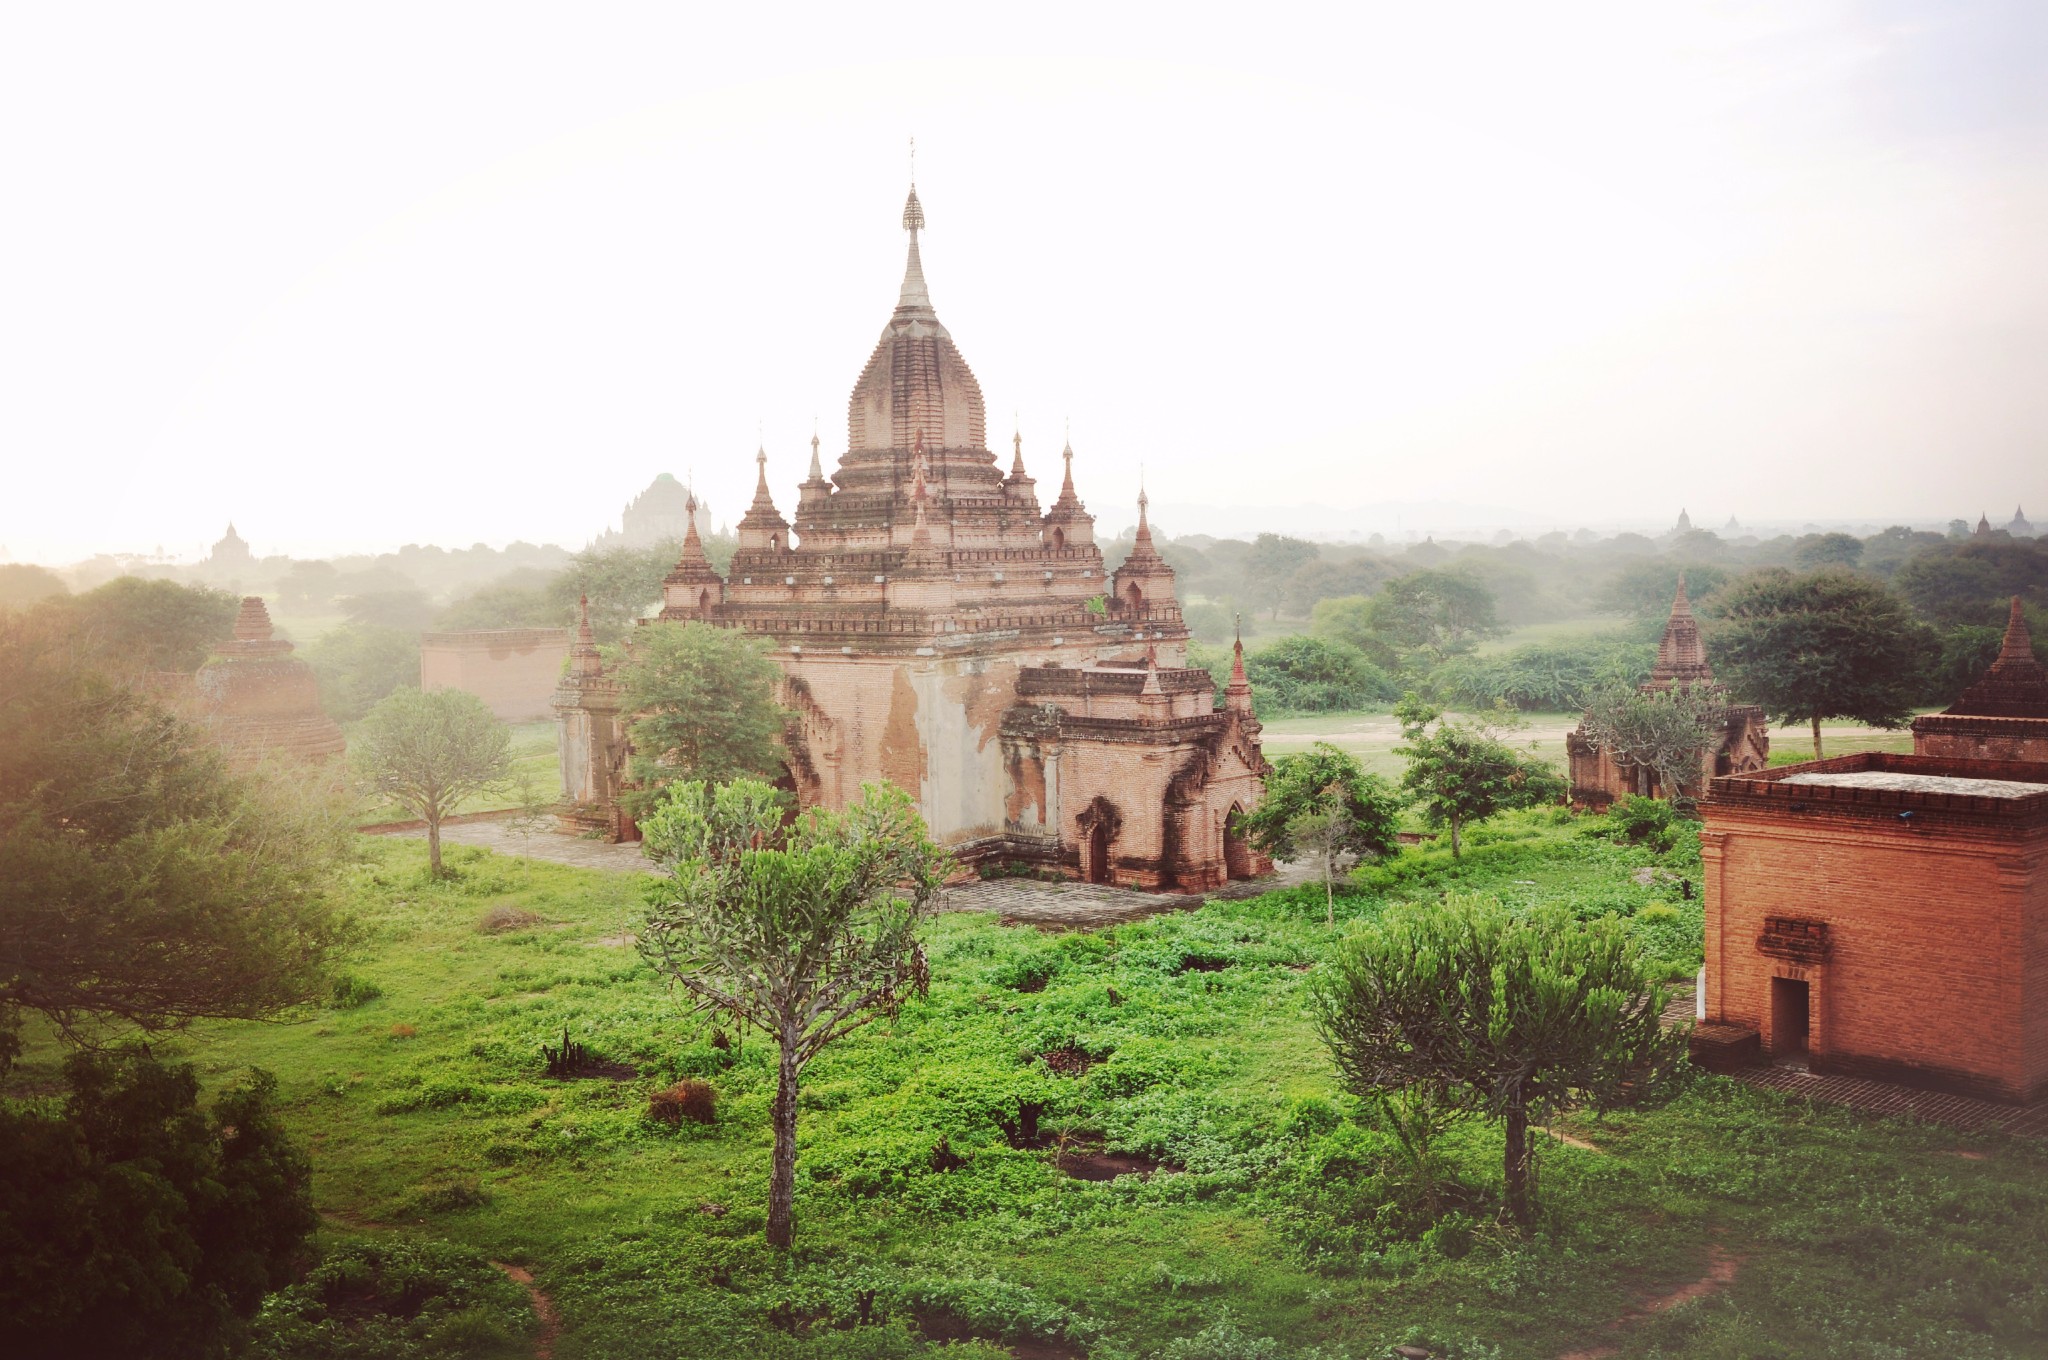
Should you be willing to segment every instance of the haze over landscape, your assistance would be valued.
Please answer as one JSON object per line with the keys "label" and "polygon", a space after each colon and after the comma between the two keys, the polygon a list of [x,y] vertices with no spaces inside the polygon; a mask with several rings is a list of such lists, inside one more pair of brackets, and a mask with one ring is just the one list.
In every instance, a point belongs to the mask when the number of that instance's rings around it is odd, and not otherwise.
{"label": "haze over landscape", "polygon": [[915,134],[932,298],[987,385],[992,445],[1018,424],[1033,471],[1049,475],[1067,428],[1105,525],[1129,524],[1143,465],[1163,528],[1221,534],[1667,527],[1681,506],[1701,525],[1940,523],[2048,500],[2048,264],[2048,88],[2038,78],[2048,15],[2029,4],[1637,5],[1280,11],[1251,27],[1222,9],[1153,16],[1055,6],[984,20],[944,10],[775,17],[623,7],[568,28],[542,12],[360,7],[320,18],[263,6],[21,10],[0,53],[0,160],[16,202],[1,268],[7,559],[62,564],[105,550],[197,558],[231,518],[260,554],[325,555],[425,543],[588,542],[658,470],[689,478],[720,508],[746,503],[759,441],[780,497],[801,477],[815,422],[829,463],[844,446],[845,395],[897,288],[908,137]]}

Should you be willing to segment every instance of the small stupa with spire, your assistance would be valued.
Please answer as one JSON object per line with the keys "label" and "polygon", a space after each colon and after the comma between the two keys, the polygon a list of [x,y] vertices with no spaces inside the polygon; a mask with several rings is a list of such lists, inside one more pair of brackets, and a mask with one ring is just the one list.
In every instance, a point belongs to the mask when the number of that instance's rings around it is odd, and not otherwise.
{"label": "small stupa with spire", "polygon": [[1912,723],[1915,754],[1956,758],[2048,762],[2048,669],[2036,657],[2021,597],[2012,596],[1999,653],[1985,673],[1942,713],[1921,716]]}
{"label": "small stupa with spire", "polygon": [[1709,699],[1699,755],[1699,773],[1676,789],[1664,789],[1656,772],[1627,760],[1625,753],[1604,748],[1594,734],[1591,716],[1565,738],[1573,805],[1600,811],[1624,795],[1698,798],[1707,780],[1718,775],[1749,773],[1767,767],[1769,755],[1769,728],[1761,707],[1730,701],[1714,676],[1681,571],[1651,673],[1638,688],[1645,695],[1677,690]]}

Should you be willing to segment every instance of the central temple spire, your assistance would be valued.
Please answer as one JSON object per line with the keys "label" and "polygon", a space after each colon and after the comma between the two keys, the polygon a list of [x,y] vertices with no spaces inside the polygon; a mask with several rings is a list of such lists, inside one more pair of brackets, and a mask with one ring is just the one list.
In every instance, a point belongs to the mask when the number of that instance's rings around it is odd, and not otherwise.
{"label": "central temple spire", "polygon": [[908,195],[902,217],[903,226],[910,234],[906,268],[898,305],[899,312],[909,309],[931,311],[932,305],[922,271],[917,232],[925,225],[923,212],[913,183]]}

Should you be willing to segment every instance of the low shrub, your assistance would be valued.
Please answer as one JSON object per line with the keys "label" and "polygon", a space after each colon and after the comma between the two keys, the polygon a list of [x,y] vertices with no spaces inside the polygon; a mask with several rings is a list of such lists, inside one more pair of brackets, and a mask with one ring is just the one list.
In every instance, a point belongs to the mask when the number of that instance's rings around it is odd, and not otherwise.
{"label": "low shrub", "polygon": [[330,1005],[332,1009],[341,1010],[355,1009],[381,996],[383,991],[377,984],[353,974],[343,973],[336,977],[330,993]]}
{"label": "low shrub", "polygon": [[476,929],[485,935],[496,935],[531,928],[542,923],[544,919],[537,914],[511,903],[497,903],[488,908],[479,919]]}
{"label": "low shrub", "polygon": [[672,1128],[679,1128],[684,1120],[703,1125],[710,1125],[716,1121],[717,1091],[707,1082],[693,1078],[684,1078],[672,1086],[649,1095],[648,1118]]}

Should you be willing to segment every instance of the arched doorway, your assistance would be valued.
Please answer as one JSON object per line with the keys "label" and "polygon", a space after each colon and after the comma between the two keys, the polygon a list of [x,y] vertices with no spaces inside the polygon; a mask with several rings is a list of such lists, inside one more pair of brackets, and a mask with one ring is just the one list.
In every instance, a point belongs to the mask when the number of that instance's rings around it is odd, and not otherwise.
{"label": "arched doorway", "polygon": [[1137,584],[1134,582],[1127,587],[1125,594],[1125,604],[1130,611],[1135,614],[1142,610],[1144,603],[1144,598],[1142,592]]}
{"label": "arched doorway", "polygon": [[1110,840],[1109,829],[1105,823],[1098,821],[1089,829],[1086,876],[1090,883],[1107,884],[1112,882],[1110,863]]}
{"label": "arched doorway", "polygon": [[1242,808],[1234,805],[1224,818],[1223,831],[1223,843],[1226,877],[1232,880],[1242,880],[1254,877],[1251,846],[1241,829]]}

